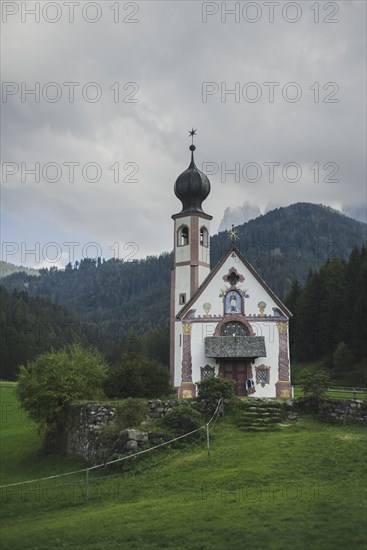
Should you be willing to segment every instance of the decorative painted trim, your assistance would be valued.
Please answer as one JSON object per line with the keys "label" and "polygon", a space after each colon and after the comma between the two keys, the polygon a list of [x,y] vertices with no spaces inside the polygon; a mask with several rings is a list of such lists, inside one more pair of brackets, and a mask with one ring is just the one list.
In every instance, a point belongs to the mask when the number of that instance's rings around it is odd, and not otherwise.
{"label": "decorative painted trim", "polygon": [[278,330],[279,334],[279,335],[286,334],[287,334],[288,327],[288,323],[286,322],[278,322],[277,325]]}
{"label": "decorative painted trim", "polygon": [[187,216],[202,218],[211,221],[213,218],[214,217],[203,212],[181,212],[171,216],[172,219],[175,220],[184,217],[189,217]]}
{"label": "decorative painted trim", "polygon": [[[260,384],[264,388],[266,384],[270,384],[270,371],[271,367],[263,364],[255,366],[256,384]],[[266,375],[266,380],[260,380],[260,371],[265,371]]]}
{"label": "decorative painted trim", "polygon": [[276,397],[279,398],[288,398],[292,397],[292,386],[290,382],[284,381],[279,381],[275,384],[276,390]]}
{"label": "decorative painted trim", "polygon": [[176,271],[174,267],[171,271],[171,285],[170,308],[170,380],[172,385],[174,386],[175,378],[175,305],[176,275]]}
{"label": "decorative painted trim", "polygon": [[194,294],[187,303],[177,315],[181,317],[185,312],[201,294],[221,268],[230,255],[234,252],[239,258],[245,266],[271,297],[286,317],[291,317],[292,313],[288,309],[274,293],[256,271],[254,267],[248,261],[234,244],[232,244],[214,269],[209,274]]}
{"label": "decorative painted trim", "polygon": [[276,397],[287,398],[292,396],[292,387],[290,381],[289,363],[288,348],[288,323],[282,321],[277,323],[277,326],[279,334],[279,341],[278,364],[278,380],[276,384]]}
{"label": "decorative painted trim", "polygon": [[[191,261],[187,260],[189,261],[176,262],[175,266],[177,267],[188,266],[192,265]],[[208,262],[198,261],[198,265],[205,267],[210,267],[210,265]]]}
{"label": "decorative painted trim", "polygon": [[196,396],[196,385],[191,382],[182,382],[181,385],[178,390],[178,395],[180,399],[184,399],[197,397]]}
{"label": "decorative painted trim", "polygon": [[[196,310],[194,309],[190,309],[186,314],[183,320],[190,320],[190,323],[195,321],[195,318],[194,320]],[[180,319],[176,319],[179,321],[180,321]]]}
{"label": "decorative painted trim", "polygon": [[285,381],[289,382],[289,368],[288,345],[288,322],[278,322],[277,326],[279,334],[279,341],[278,364],[278,381]]}
{"label": "decorative painted trim", "polygon": [[183,332],[182,345],[182,361],[181,380],[181,384],[184,382],[192,382],[192,367],[191,344],[191,325],[190,324],[186,325],[182,325]]}
{"label": "decorative painted trim", "polygon": [[182,340],[182,359],[181,380],[181,384],[179,392],[179,396],[183,398],[188,398],[195,397],[196,393],[196,387],[192,380],[192,365],[191,342],[191,333],[192,325],[189,323],[183,323],[182,326],[183,335]]}
{"label": "decorative painted trim", "polygon": [[[228,272],[227,274],[222,277],[223,281],[228,282],[230,285],[231,289],[235,288],[236,286],[239,282],[243,283],[245,279],[243,275],[238,273],[237,269],[233,267],[231,267]],[[236,278],[237,280],[233,283],[231,283],[232,278]]]}
{"label": "decorative painted trim", "polygon": [[192,324],[190,323],[183,323],[182,326],[182,331],[184,336],[191,336],[192,326]]}

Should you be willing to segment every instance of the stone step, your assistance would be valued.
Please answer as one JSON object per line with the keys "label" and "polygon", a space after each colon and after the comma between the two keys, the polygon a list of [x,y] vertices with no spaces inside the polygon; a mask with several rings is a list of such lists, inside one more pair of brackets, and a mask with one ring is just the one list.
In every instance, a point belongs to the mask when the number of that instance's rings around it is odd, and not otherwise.
{"label": "stone step", "polygon": [[263,419],[270,418],[283,419],[283,415],[274,413],[268,413],[260,415],[256,414],[247,414],[245,413],[241,415],[236,418],[256,419],[260,419],[265,418]]}
{"label": "stone step", "polygon": [[243,413],[244,414],[250,414],[260,415],[258,416],[265,414],[276,414],[283,415],[284,413],[284,411],[283,410],[275,409],[263,409],[259,410],[253,409],[244,409],[240,411],[239,410],[239,414]]}
{"label": "stone step", "polygon": [[255,422],[241,422],[237,423],[237,426],[243,428],[241,427],[254,426],[269,426],[279,424],[279,423],[277,420],[275,421],[271,419],[267,420],[269,421]]}
{"label": "stone step", "polygon": [[277,410],[282,411],[283,409],[283,407],[276,405],[278,406],[256,405],[247,405],[249,406],[242,407],[241,406],[242,410],[250,410],[254,411],[269,410]]}
{"label": "stone step", "polygon": [[268,422],[270,421],[277,422],[281,422],[284,418],[276,416],[258,417],[248,417],[244,416],[236,419],[237,423],[239,422],[244,423]]}
{"label": "stone step", "polygon": [[271,425],[269,426],[254,426],[240,427],[241,431],[252,432],[266,432],[275,431],[279,428],[275,425]]}

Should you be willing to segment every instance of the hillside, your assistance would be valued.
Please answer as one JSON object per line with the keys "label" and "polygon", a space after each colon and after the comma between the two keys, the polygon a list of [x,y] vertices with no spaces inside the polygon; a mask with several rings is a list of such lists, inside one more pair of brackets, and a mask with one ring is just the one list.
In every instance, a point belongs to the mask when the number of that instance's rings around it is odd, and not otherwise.
{"label": "hillside", "polygon": [[[329,259],[336,256],[346,260],[355,246],[360,247],[365,245],[367,225],[347,217],[339,212],[328,207],[306,203],[298,203],[288,207],[278,208],[267,213],[238,227],[239,237],[237,244],[240,249],[278,296],[283,299],[290,288],[292,281],[296,278],[303,286],[310,270],[316,270]],[[212,238],[212,259],[214,264],[218,261],[228,246],[227,232],[222,232]]]}
{"label": "hillside", "polygon": [[0,357],[0,379],[12,380],[16,377],[18,364],[24,364],[39,354],[48,351],[51,347],[56,349],[76,340],[87,343],[83,333],[83,328],[75,316],[71,315],[64,307],[52,303],[49,297],[31,297],[25,292],[16,292],[10,293],[0,284],[0,344],[1,348]]}
{"label": "hillside", "polygon": [[[108,353],[121,346],[121,342],[128,332],[143,334],[157,326],[168,327],[170,271],[172,266],[172,253],[165,253],[157,257],[149,257],[144,260],[128,262],[112,259],[106,261],[86,259],[60,270],[54,268],[40,270],[40,276],[36,278],[23,273],[16,273],[3,279],[3,283],[8,289],[27,290],[30,295],[48,295],[53,302],[64,306],[77,315],[83,323],[96,323],[98,327],[98,347]],[[239,238],[237,245],[273,290],[283,299],[295,278],[304,285],[310,270],[317,270],[329,257],[336,256],[347,260],[354,246],[362,247],[366,239],[366,224],[353,220],[331,209],[320,205],[299,203],[271,211],[238,227]],[[214,267],[230,244],[227,232],[222,232],[211,238],[211,262]]]}
{"label": "hillside", "polygon": [[39,276],[39,270],[22,266],[17,266],[8,262],[0,261],[0,279],[6,277],[15,273],[17,273],[21,272],[31,276]]}

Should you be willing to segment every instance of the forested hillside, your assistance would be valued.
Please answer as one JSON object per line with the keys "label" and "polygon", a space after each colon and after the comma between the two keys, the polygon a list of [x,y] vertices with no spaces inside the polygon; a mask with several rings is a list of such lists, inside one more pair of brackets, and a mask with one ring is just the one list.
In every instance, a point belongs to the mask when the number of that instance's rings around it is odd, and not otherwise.
{"label": "forested hillside", "polygon": [[[55,268],[41,269],[39,277],[30,276],[25,273],[15,273],[1,280],[8,290],[27,291],[30,296],[46,295],[56,304],[65,306],[83,325],[83,332],[89,342],[113,359],[127,346],[133,335],[150,335],[159,327],[164,330],[160,337],[160,352],[149,352],[166,362],[168,342],[170,275],[173,260],[172,253],[164,253],[160,256],[126,262],[121,260],[85,259],[61,270]],[[305,203],[300,203],[274,210],[238,227],[237,245],[276,294],[283,299],[295,279],[303,286],[311,269],[316,272],[329,258],[336,257],[347,260],[354,246],[362,247],[366,240],[366,224],[353,220],[329,208]],[[223,232],[211,238],[211,261],[212,267],[218,262],[230,244],[227,232]],[[149,347],[153,346],[152,338]]]}
{"label": "forested hillside", "polygon": [[[360,247],[366,243],[366,231],[367,225],[347,217],[331,208],[307,203],[298,203],[288,207],[280,208],[271,211],[238,227],[239,237],[237,245],[274,292],[283,300],[290,287],[294,278],[304,285],[310,270],[316,270],[330,258],[335,257],[347,259],[355,246]],[[224,232],[212,238],[212,263],[216,264],[228,246],[228,233]]]}
{"label": "forested hillside", "polygon": [[330,372],[332,380],[341,382],[349,385],[366,386],[367,324],[365,320],[367,309],[367,250],[364,246],[361,250],[354,249],[348,261],[344,261],[339,258],[334,258],[327,262],[318,272],[310,273],[303,290],[295,280],[285,302],[295,315],[290,322],[291,360],[300,362],[322,360],[322,366]]}
{"label": "forested hillside", "polygon": [[10,293],[0,284],[0,326],[1,330],[0,339],[1,350],[0,357],[0,379],[14,379],[18,365],[31,359],[40,353],[47,351],[52,347],[56,349],[67,343],[75,341],[83,341],[81,326],[76,317],[72,315],[64,307],[54,304],[49,297],[31,297],[25,292],[16,292]]}
{"label": "forested hillside", "polygon": [[3,278],[10,275],[14,273],[23,272],[27,274],[28,275],[39,276],[39,272],[37,269],[29,268],[22,266],[17,266],[13,264],[4,261],[0,261],[0,278]]}

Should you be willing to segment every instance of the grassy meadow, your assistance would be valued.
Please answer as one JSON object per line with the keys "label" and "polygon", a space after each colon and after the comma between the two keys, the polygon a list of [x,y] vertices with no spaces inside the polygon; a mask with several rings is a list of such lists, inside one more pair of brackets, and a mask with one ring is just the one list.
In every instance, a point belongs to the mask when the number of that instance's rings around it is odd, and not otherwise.
{"label": "grassy meadow", "polygon": [[[365,477],[367,432],[363,427],[356,425],[338,426],[319,423],[306,416],[290,426],[282,426],[279,431],[257,434],[241,432],[227,417],[212,430],[212,450],[209,458],[204,440],[183,449],[163,450],[127,467],[123,475],[117,470],[102,471],[90,477],[90,500],[85,499],[85,473],[1,490],[1,549],[85,549],[96,550],[123,549],[136,550],[175,549],[179,550],[268,549],[341,549],[366,546],[366,488]],[[17,407],[13,387],[2,387],[1,446],[1,484],[23,481],[84,468],[85,464],[79,459],[39,455],[41,441],[34,428]]]}

